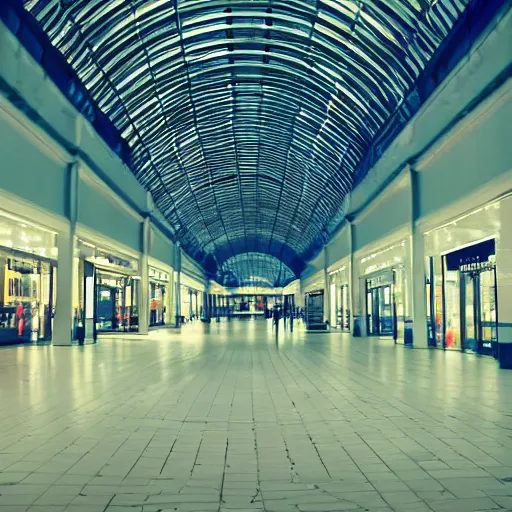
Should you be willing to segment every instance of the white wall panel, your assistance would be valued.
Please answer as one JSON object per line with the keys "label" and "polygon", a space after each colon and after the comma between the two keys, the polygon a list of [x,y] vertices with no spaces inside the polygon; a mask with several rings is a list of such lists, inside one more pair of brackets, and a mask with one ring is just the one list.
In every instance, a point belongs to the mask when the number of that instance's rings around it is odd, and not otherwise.
{"label": "white wall panel", "polygon": [[141,236],[141,223],[135,218],[124,208],[102,193],[102,191],[88,180],[81,180],[80,185],[79,213],[78,217],[79,223],[100,233],[112,239],[120,242],[140,252]]}
{"label": "white wall panel", "polygon": [[418,176],[419,192],[418,211],[421,218],[449,205],[456,201],[476,192],[493,180],[498,178],[512,169],[512,152],[510,138],[510,121],[512,117],[512,80],[501,89],[497,91],[475,115],[436,148],[434,154],[420,162]]}
{"label": "white wall panel", "polygon": [[66,164],[57,157],[52,155],[49,149],[40,144],[36,144],[37,139],[30,137],[18,123],[10,118],[6,112],[0,106],[0,188],[61,216],[66,215]]}
{"label": "white wall panel", "polygon": [[173,267],[174,265],[174,247],[172,241],[165,238],[163,234],[160,233],[160,231],[153,228],[151,231],[150,252],[150,256],[164,263]]}
{"label": "white wall panel", "polygon": [[350,229],[347,223],[331,241],[328,246],[326,266],[330,269],[331,266],[335,265],[343,259],[350,255],[351,251]]}
{"label": "white wall panel", "polygon": [[411,195],[409,177],[405,175],[388,191],[379,198],[364,212],[360,216],[356,218],[354,232],[354,251],[359,250],[369,244],[399,230],[411,222]]}

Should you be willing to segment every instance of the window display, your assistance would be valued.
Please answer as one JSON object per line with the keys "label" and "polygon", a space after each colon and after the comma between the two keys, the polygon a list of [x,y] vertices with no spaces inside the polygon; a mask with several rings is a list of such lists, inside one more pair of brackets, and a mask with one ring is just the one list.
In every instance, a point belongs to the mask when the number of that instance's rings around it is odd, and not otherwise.
{"label": "window display", "polygon": [[55,301],[55,288],[54,284],[55,272],[55,265],[50,262],[33,259],[16,257],[8,257],[0,252],[0,281],[2,281],[2,288],[0,292],[0,343],[29,342],[46,341],[51,339],[53,311]]}
{"label": "window display", "polygon": [[139,280],[131,276],[123,276],[101,270],[97,270],[96,275],[96,329],[100,331],[138,331],[138,290]]}
{"label": "window display", "polygon": [[435,319],[435,328],[429,329],[430,343],[434,344],[432,337],[435,335],[435,345],[449,349],[462,349],[496,356],[497,348],[497,326],[495,241],[492,239],[462,248],[442,256],[431,257],[428,267],[430,275],[428,280],[433,288],[430,292],[432,300],[428,302],[430,309],[428,316]]}
{"label": "window display", "polygon": [[151,326],[158,325],[164,325],[167,320],[166,300],[167,296],[167,287],[169,279],[169,275],[153,267],[149,267],[149,283],[150,317],[149,322]]}
{"label": "window display", "polygon": [[139,313],[138,309],[140,278],[138,274],[138,261],[125,255],[113,254],[109,251],[97,247],[93,244],[83,240],[77,240],[75,251],[75,277],[73,285],[74,338],[83,341],[87,339],[94,340],[97,332],[129,332],[138,331]]}
{"label": "window display", "polygon": [[51,340],[56,288],[56,263],[57,253],[55,233],[6,212],[0,211],[0,343],[38,342]]}
{"label": "window display", "polygon": [[273,304],[278,302],[276,297],[269,297],[261,295],[242,295],[238,296],[233,296],[231,299],[232,308],[230,313],[240,316],[246,315],[249,316],[265,315],[267,309],[273,307]]}
{"label": "window display", "polygon": [[343,331],[350,331],[350,318],[349,299],[347,279],[348,277],[346,266],[343,266],[331,272],[329,277],[330,287],[329,300],[330,298],[330,323],[331,327],[336,327]]}

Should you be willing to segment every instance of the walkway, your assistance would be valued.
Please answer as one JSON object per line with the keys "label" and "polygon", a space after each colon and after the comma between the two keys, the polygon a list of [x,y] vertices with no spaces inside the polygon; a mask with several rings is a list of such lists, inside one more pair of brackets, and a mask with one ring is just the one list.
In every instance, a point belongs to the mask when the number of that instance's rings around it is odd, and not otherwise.
{"label": "walkway", "polygon": [[0,511],[149,512],[164,511],[359,511],[464,512],[512,509],[512,372],[500,371],[494,360],[456,353],[404,349],[384,340],[351,339],[345,334],[282,333],[278,345],[264,320],[185,326],[181,334],[171,330],[154,331],[149,338],[103,339],[98,345],[79,348],[37,347],[0,349]]}

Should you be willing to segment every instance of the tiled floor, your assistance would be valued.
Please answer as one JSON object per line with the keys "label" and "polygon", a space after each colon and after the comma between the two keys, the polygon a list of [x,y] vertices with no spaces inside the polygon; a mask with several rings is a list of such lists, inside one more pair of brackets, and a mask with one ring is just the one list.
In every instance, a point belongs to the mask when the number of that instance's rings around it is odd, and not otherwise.
{"label": "tiled floor", "polygon": [[468,512],[512,509],[512,372],[500,371],[493,359],[436,351],[403,349],[385,340],[352,339],[344,334],[305,334],[297,325],[294,334],[281,332],[278,345],[264,320],[186,326],[181,334],[171,330],[153,332],[148,338],[102,339],[98,345],[82,347],[31,347],[0,350],[0,512],[37,511],[101,512],[212,511],[400,511]]}

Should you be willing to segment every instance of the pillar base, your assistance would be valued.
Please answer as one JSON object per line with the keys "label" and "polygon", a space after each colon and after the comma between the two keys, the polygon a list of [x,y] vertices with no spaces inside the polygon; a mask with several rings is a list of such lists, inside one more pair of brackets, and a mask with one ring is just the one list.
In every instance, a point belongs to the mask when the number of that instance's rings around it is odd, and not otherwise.
{"label": "pillar base", "polygon": [[359,316],[354,315],[353,320],[353,331],[352,336],[355,337],[360,337],[362,336],[361,329],[361,320]]}
{"label": "pillar base", "polygon": [[512,343],[500,343],[498,351],[498,358],[501,369],[512,369]]}

